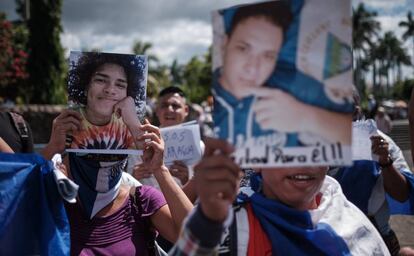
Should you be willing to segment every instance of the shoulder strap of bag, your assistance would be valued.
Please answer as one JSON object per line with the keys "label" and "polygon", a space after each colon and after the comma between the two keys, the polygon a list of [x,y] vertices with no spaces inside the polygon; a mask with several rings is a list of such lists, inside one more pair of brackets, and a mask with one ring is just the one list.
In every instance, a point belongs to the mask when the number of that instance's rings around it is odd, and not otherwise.
{"label": "shoulder strap of bag", "polygon": [[18,132],[22,141],[22,146],[23,152],[27,152],[26,151],[28,147],[29,139],[29,135],[28,128],[25,121],[22,116],[16,113],[12,112],[8,112],[10,115],[13,121],[14,125]]}

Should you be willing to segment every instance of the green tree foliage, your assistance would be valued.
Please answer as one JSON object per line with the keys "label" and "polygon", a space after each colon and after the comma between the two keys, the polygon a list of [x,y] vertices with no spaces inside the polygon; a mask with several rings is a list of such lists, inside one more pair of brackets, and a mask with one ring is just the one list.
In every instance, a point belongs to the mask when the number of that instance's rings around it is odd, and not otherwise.
{"label": "green tree foliage", "polygon": [[0,94],[4,98],[15,101],[18,96],[19,92],[24,91],[24,86],[28,76],[26,69],[27,55],[25,51],[25,47],[27,36],[27,32],[23,26],[17,24],[13,24],[6,20],[6,16],[4,13],[0,13]]}
{"label": "green tree foliage", "polygon": [[399,99],[403,100],[407,102],[410,100],[411,92],[414,87],[414,79],[409,79],[402,81],[398,81],[393,88],[392,97],[395,99]]}
{"label": "green tree foliage", "polygon": [[153,66],[153,65],[158,63],[159,61],[158,57],[150,52],[150,50],[152,47],[153,46],[152,43],[146,42],[136,41],[133,47],[133,50],[134,54],[143,55],[147,55],[148,59],[149,66]]}
{"label": "green tree foliage", "polygon": [[30,16],[27,22],[29,31],[29,37],[28,46],[30,50],[28,64],[28,69],[30,76],[30,89],[26,93],[28,103],[42,104],[51,103],[51,104],[64,103],[67,101],[65,79],[67,71],[67,67],[64,58],[64,53],[60,41],[60,33],[62,32],[61,17],[62,0],[32,0],[30,3]]}
{"label": "green tree foliage", "polygon": [[[387,94],[390,90],[391,85],[390,83],[390,79],[392,76],[394,77],[393,82],[401,80],[401,65],[410,65],[411,63],[410,59],[402,45],[401,41],[398,40],[392,32],[386,32],[383,37],[379,40],[379,44],[376,50],[379,56],[381,56],[380,65],[380,75],[385,76],[386,82]],[[392,75],[394,72],[394,76]]]}
{"label": "green tree foliage", "polygon": [[196,103],[200,103],[205,100],[206,100],[207,96],[211,94],[210,92],[212,81],[212,53],[211,46],[208,51],[202,58],[194,57],[184,66],[183,77],[183,83],[182,87],[188,96],[190,101]]}
{"label": "green tree foliage", "polygon": [[[405,30],[404,34],[403,35],[403,39],[406,40],[409,38],[413,39],[412,40],[413,53],[414,55],[414,21],[411,10],[407,14],[407,20],[405,21],[401,21],[399,24],[399,26],[404,28]],[[414,66],[413,67],[414,69]]]}
{"label": "green tree foliage", "polygon": [[353,14],[352,19],[353,25],[352,38],[353,44],[354,68],[354,83],[356,84],[357,88],[362,89],[363,80],[363,76],[362,72],[367,69],[367,62],[363,59],[369,56],[369,51],[374,45],[373,39],[377,37],[380,26],[379,22],[374,19],[377,15],[376,12],[371,12],[365,9],[364,4],[360,3],[356,9],[351,13]]}
{"label": "green tree foliage", "polygon": [[[148,85],[150,86],[147,91],[149,97],[157,97],[157,96],[161,89],[171,85],[172,84],[171,79],[170,72],[170,68],[166,65],[158,65],[157,67],[151,68],[151,74],[148,79],[154,79],[151,81],[149,80]],[[154,85],[152,86],[149,85]]]}
{"label": "green tree foliage", "polygon": [[179,62],[175,59],[171,65],[170,68],[170,73],[172,85],[176,86],[180,86],[183,82],[183,75],[184,67],[178,63]]}

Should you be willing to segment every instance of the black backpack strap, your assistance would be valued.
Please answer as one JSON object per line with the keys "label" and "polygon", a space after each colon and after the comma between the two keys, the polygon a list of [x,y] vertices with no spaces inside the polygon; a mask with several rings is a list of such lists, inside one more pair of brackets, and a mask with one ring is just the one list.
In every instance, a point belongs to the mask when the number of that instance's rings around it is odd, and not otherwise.
{"label": "black backpack strap", "polygon": [[25,121],[22,116],[14,112],[8,112],[10,115],[13,121],[15,127],[19,134],[22,141],[22,151],[25,152],[28,150],[29,138],[29,131]]}
{"label": "black backpack strap", "polygon": [[141,199],[141,194],[139,188],[137,191],[137,187],[133,186],[132,186],[130,190],[130,195],[132,199],[133,203],[133,207],[135,211],[133,211],[133,216],[137,222],[139,218],[140,219],[144,222],[144,238],[146,241],[146,243],[148,250],[149,255],[152,256],[156,255],[156,249],[155,245],[156,233],[152,226],[150,219],[146,217],[142,217],[143,209],[142,210]]}

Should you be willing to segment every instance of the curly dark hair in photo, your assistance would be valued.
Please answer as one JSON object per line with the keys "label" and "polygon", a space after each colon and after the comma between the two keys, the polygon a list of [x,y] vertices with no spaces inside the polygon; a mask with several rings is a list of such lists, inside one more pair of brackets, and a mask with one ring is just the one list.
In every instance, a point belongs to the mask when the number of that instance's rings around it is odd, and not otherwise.
{"label": "curly dark hair in photo", "polygon": [[137,107],[139,108],[144,106],[139,106],[145,103],[146,92],[145,83],[146,60],[144,56],[140,56],[123,54],[101,53],[97,52],[82,52],[78,61],[71,61],[70,65],[70,69],[68,77],[68,88],[69,100],[79,104],[87,105],[87,95],[86,93],[92,77],[98,68],[104,64],[109,63],[116,64],[122,67],[126,73],[128,86],[127,89],[127,95],[132,97]]}

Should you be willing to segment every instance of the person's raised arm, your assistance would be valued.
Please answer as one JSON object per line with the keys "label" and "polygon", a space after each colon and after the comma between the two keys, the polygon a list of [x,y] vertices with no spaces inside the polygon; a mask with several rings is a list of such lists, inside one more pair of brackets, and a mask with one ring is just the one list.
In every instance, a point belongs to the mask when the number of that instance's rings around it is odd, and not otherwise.
{"label": "person's raised arm", "polygon": [[378,135],[371,137],[372,147],[372,152],[377,155],[378,155],[379,159],[378,161],[382,171],[381,173],[383,177],[384,187],[386,192],[397,201],[403,202],[408,199],[409,193],[409,185],[405,177],[397,170],[393,164],[393,161],[389,151],[389,143],[382,137]]}
{"label": "person's raised arm", "polygon": [[13,149],[0,137],[0,152],[5,153],[14,153]]}
{"label": "person's raised arm", "polygon": [[195,203],[197,196],[195,188],[194,176],[192,176],[188,181],[187,183],[182,186],[182,189],[192,203]]}
{"label": "person's raised arm", "polygon": [[67,136],[75,131],[78,131],[82,129],[82,116],[76,111],[68,109],[62,111],[53,121],[52,130],[48,144],[45,147],[41,152],[41,155],[46,159],[50,160],[54,154],[58,153],[62,153],[65,149],[66,140]]}
{"label": "person's raised arm", "polygon": [[241,175],[241,170],[233,161],[230,156],[233,149],[226,141],[209,138],[206,141],[206,150],[203,158],[195,167],[195,173],[193,181],[195,189],[199,197],[199,204],[188,218],[178,241],[168,255],[215,255],[223,233],[231,224],[232,216],[230,209],[233,202],[237,194]]}
{"label": "person's raised arm", "polygon": [[143,142],[144,152],[142,157],[143,163],[135,167],[135,169],[145,169],[152,172],[157,180],[168,204],[159,209],[155,214],[150,217],[153,224],[163,237],[173,242],[175,242],[178,236],[182,223],[184,219],[194,206],[192,204],[182,190],[176,183],[165,165],[163,160],[164,142],[162,139],[159,128],[155,127],[147,122],[140,127],[144,133],[137,138]]}
{"label": "person's raised arm", "polygon": [[[346,144],[351,144],[351,131],[352,113],[347,114],[330,111],[303,103],[296,99],[288,93],[284,92],[280,89],[260,88],[255,88],[254,94],[257,96],[257,100],[252,108],[256,114],[256,119],[262,129],[271,129],[283,132],[311,132],[325,138],[332,143],[339,142]],[[344,127],[340,129],[337,127]]]}

